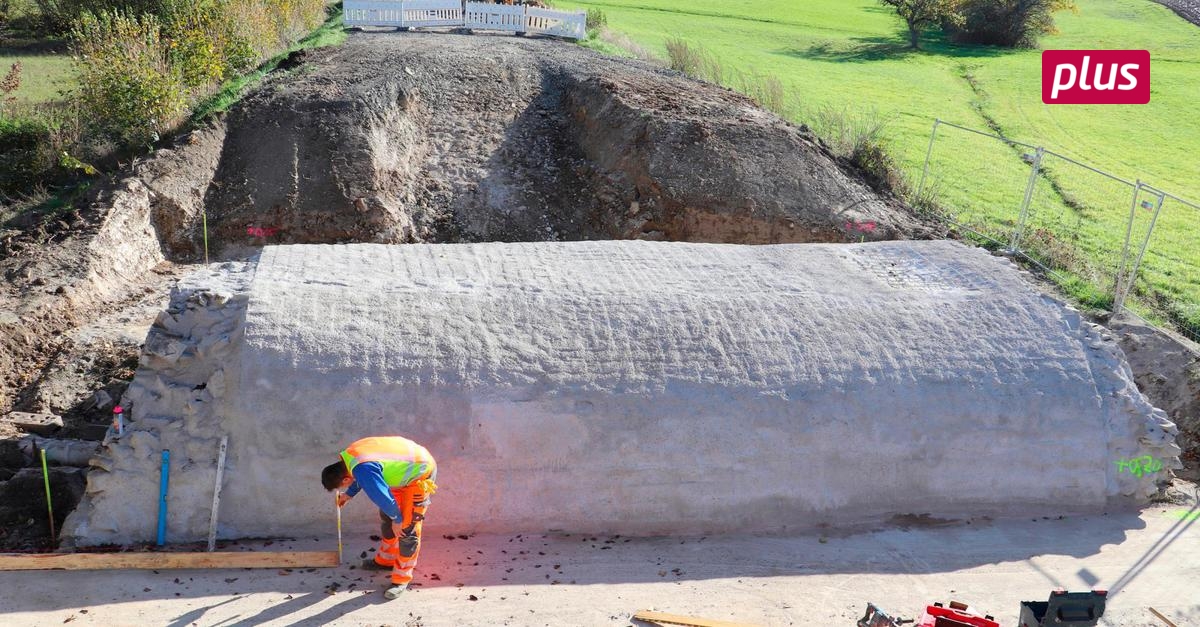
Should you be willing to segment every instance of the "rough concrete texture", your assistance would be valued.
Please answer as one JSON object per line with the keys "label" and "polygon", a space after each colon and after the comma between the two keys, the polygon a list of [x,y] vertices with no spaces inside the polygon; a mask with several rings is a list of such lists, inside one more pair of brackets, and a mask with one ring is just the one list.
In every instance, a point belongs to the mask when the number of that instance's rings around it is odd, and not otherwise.
{"label": "rough concrete texture", "polygon": [[[630,626],[633,612],[644,609],[773,627],[852,627],[869,601],[910,620],[926,604],[959,600],[996,617],[1004,627],[1016,627],[1020,601],[1045,601],[1053,588],[1110,590],[1109,602],[1100,627],[1167,627],[1147,609],[1153,607],[1179,627],[1200,626],[1200,560],[1200,513],[1193,501],[1140,512],[1077,517],[1039,516],[1015,520],[972,520],[934,526],[898,526],[868,533],[777,537],[732,536],[634,538],[606,535],[482,535],[448,539],[439,517],[430,517],[413,588],[396,601],[384,601],[387,574],[366,572],[352,565],[374,545],[367,537],[373,524],[348,525],[345,563],[337,569],[56,572],[0,572],[0,601],[6,625],[138,626],[325,626],[461,627]],[[331,532],[273,544],[245,543],[224,550],[331,550],[336,543]]]}
{"label": "rough concrete texture", "polygon": [[[440,490],[430,514],[452,532],[568,531],[633,534],[789,529],[885,518],[904,513],[950,516],[1098,509],[1115,500],[1146,500],[1179,464],[1174,426],[1138,392],[1119,348],[1107,333],[1031,287],[1009,261],[952,241],[759,246],[616,242],[387,246],[268,246],[257,266],[228,264],[181,285],[147,339],[143,362],[127,395],[133,418],[131,431],[97,460],[84,502],[65,524],[65,533],[86,544],[150,539],[153,535],[161,448],[173,450],[170,537],[195,540],[206,534],[218,438],[231,437],[220,525],[224,537],[326,532],[333,520],[328,496],[319,487],[318,472],[349,441],[369,434],[399,433],[424,443],[440,459]],[[1146,455],[1162,460],[1163,471],[1140,476],[1118,471],[1117,461]],[[367,506],[351,510],[361,523],[374,515]]]}
{"label": "rough concrete texture", "polygon": [[1163,410],[1179,429],[1177,443],[1185,453],[1183,459],[1188,479],[1200,478],[1200,355],[1195,344],[1145,324],[1129,321],[1111,322],[1109,327],[1117,337],[1134,373],[1136,383],[1153,404]]}

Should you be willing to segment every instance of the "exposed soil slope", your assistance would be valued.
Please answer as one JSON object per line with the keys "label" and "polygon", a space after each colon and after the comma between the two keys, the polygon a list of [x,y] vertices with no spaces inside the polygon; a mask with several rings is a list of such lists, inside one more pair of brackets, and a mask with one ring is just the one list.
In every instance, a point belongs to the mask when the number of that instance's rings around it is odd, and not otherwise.
{"label": "exposed soil slope", "polygon": [[611,58],[562,42],[509,37],[387,32],[354,34],[344,47],[313,52],[300,72],[271,81],[230,114],[216,179],[207,192],[210,228],[220,242],[233,243],[260,236],[273,242],[318,242],[509,241],[634,238],[753,243],[844,240],[847,220],[874,220],[881,226],[870,239],[912,236],[921,229],[898,202],[879,196],[833,160],[808,132],[758,108],[742,95],[649,65]]}
{"label": "exposed soil slope", "polygon": [[1179,429],[1177,444],[1185,451],[1181,457],[1186,469],[1179,475],[1194,481],[1200,474],[1200,355],[1193,345],[1147,325],[1131,322],[1113,322],[1109,326],[1118,336],[1139,388],[1155,406],[1164,410]]}

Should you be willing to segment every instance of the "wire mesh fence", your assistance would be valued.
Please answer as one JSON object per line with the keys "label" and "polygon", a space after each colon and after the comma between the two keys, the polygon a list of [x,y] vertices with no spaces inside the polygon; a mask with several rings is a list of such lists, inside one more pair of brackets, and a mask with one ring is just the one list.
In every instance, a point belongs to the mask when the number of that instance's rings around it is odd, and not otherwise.
{"label": "wire mesh fence", "polygon": [[1086,308],[1132,313],[1153,324],[1169,327],[1200,343],[1200,207],[1141,181],[1125,179],[1038,146],[938,120],[934,125],[917,191],[917,203],[956,228],[960,235],[992,249],[1002,249],[1037,266],[1066,293]]}

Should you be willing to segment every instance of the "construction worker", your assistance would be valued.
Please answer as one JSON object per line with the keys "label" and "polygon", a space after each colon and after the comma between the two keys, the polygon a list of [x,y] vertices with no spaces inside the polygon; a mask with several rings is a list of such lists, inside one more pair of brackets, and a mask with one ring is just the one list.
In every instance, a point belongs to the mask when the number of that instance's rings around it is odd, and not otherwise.
{"label": "construction worker", "polygon": [[337,498],[337,507],[342,507],[361,490],[378,506],[381,520],[381,540],[376,555],[363,561],[362,568],[390,571],[392,587],[385,591],[386,599],[395,599],[406,590],[412,579],[420,548],[422,525],[432,495],[436,489],[436,462],[427,449],[406,438],[394,437],[371,437],[358,440],[341,452],[339,461],[324,468],[321,482],[327,490],[345,490]]}

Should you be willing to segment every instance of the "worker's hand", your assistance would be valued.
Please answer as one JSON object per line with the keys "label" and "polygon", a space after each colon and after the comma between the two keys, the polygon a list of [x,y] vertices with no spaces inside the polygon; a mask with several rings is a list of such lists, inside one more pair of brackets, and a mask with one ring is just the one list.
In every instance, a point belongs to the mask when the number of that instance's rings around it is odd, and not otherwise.
{"label": "worker's hand", "polygon": [[401,519],[396,519],[392,521],[392,528],[394,535],[398,538],[402,538],[407,535],[412,530],[407,530],[403,527],[403,523]]}
{"label": "worker's hand", "polygon": [[344,493],[339,493],[337,500],[337,505],[339,508],[343,506],[351,500],[351,498],[348,494]]}

